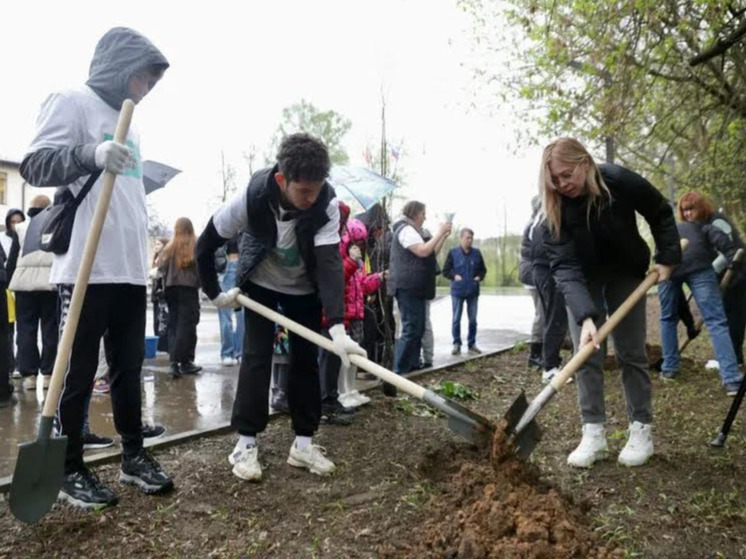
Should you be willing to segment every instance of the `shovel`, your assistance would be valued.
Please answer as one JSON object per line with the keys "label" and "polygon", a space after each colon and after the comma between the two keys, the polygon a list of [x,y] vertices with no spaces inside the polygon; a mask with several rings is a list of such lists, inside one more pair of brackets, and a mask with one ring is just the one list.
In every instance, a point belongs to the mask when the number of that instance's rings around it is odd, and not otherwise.
{"label": "shovel", "polygon": [[[439,395],[359,355],[348,354],[349,361],[358,367],[395,386],[402,391],[429,404],[445,414],[448,418],[449,428],[456,433],[473,443],[486,446],[496,427],[493,422],[461,405]],[[336,353],[333,342],[329,339],[254,301],[243,295],[238,295],[237,299],[240,304],[273,322],[279,324],[298,335],[330,352]]]}
{"label": "shovel", "polygon": [[[49,511],[57,499],[63,480],[67,441],[67,436],[52,437],[53,423],[61,393],[63,378],[69,366],[70,355],[92,267],[115,181],[116,175],[107,171],[103,176],[101,190],[84,249],[62,335],[60,341],[49,387],[39,425],[37,441],[19,444],[19,452],[11,484],[9,502],[11,510],[15,517],[26,523],[35,523]],[[119,116],[114,141],[125,143],[134,108],[134,102],[125,99]]]}
{"label": "shovel", "polygon": [[[734,273],[731,267],[725,273],[721,281],[720,288],[721,293],[724,293],[732,280]],[[661,357],[649,367],[654,370],[659,372],[662,370],[663,358]],[[733,260],[734,263],[739,263],[743,260],[744,253],[744,249],[738,249]],[[693,340],[695,338],[688,338],[684,340],[679,348],[679,355],[683,352]],[[695,330],[700,331],[704,323],[703,319],[699,318],[695,323]],[[687,302],[692,299],[693,293],[690,293],[687,299]]]}
{"label": "shovel", "polygon": [[[590,342],[582,346],[574,356],[529,405],[523,392],[512,405],[505,417],[507,424],[506,431],[513,439],[516,454],[523,459],[527,459],[533,451],[540,438],[538,435],[540,431],[534,420],[538,414],[549,401],[596,351],[594,344]],[[597,338],[599,345],[625,317],[628,313],[646,294],[649,289],[657,283],[659,274],[656,270],[651,270],[641,284],[627,298],[597,331]]]}

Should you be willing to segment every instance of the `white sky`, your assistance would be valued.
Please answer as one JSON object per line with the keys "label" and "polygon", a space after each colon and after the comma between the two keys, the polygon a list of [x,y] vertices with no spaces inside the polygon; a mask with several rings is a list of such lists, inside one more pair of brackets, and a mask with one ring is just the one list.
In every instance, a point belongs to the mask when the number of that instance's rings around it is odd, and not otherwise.
{"label": "white sky", "polygon": [[321,110],[333,109],[353,121],[345,144],[353,164],[363,164],[362,153],[367,142],[373,150],[380,140],[380,98],[383,90],[387,105],[387,137],[396,144],[403,140],[405,150],[399,162],[407,179],[402,195],[427,203],[430,227],[436,225],[443,212],[456,211],[455,224],[471,226],[479,239],[502,232],[507,214],[508,231],[520,233],[529,215],[529,200],[536,189],[539,149],[512,153],[514,116],[507,106],[502,115],[490,115],[484,107],[470,107],[474,99],[471,73],[463,67],[470,55],[470,18],[457,9],[455,0],[301,1],[286,0],[194,3],[129,0],[122,2],[4,0],[2,5],[0,115],[0,155],[20,160],[31,137],[39,107],[50,91],[84,83],[96,42],[111,26],[129,26],[146,35],[165,55],[172,65],[158,85],[134,111],[141,132],[143,156],[184,170],[163,190],[149,196],[155,208],[169,227],[180,215],[187,215],[200,230],[215,208],[220,188],[220,150],[237,170],[239,187],[246,185],[249,169],[242,156],[253,143],[262,158],[278,125],[282,109],[305,98]]}

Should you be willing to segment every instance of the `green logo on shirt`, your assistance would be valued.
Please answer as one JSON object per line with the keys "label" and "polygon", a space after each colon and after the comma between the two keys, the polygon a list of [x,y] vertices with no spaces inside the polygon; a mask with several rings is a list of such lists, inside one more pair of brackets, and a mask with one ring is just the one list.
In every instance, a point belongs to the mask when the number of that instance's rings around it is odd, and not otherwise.
{"label": "green logo on shirt", "polygon": [[275,247],[275,255],[280,266],[287,268],[293,268],[301,266],[300,254],[296,245],[287,248]]}

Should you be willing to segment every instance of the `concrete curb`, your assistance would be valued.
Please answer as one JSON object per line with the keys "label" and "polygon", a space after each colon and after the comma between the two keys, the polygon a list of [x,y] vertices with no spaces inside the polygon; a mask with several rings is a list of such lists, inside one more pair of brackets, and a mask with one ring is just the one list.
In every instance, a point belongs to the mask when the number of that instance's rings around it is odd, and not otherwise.
{"label": "concrete curb", "polygon": [[[210,428],[189,431],[168,435],[145,441],[145,447],[154,450],[160,450],[205,437],[226,434],[233,431],[231,424],[227,422]],[[483,359],[513,350],[516,344],[504,348],[474,356],[468,356],[460,361],[417,371],[407,375],[406,378],[413,379],[429,374],[441,371],[469,362]],[[101,452],[85,457],[85,463],[92,466],[112,463],[121,459],[121,449]],[[13,475],[0,478],[0,494],[9,492]],[[379,385],[379,381],[372,381],[369,387],[361,388],[360,392],[366,392],[377,389]],[[283,414],[275,413],[270,415],[269,421],[275,420]]]}

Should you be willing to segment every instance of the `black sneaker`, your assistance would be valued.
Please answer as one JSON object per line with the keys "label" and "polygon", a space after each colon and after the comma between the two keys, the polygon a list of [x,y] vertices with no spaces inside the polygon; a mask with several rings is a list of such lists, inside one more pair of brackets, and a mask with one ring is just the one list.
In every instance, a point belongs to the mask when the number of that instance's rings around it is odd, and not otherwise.
{"label": "black sneaker", "polygon": [[194,375],[198,373],[202,370],[202,367],[197,365],[192,362],[186,362],[180,364],[180,370],[183,375]]}
{"label": "black sneaker", "polygon": [[166,432],[166,428],[161,425],[154,425],[142,424],[142,434],[143,438],[155,438],[161,436]]}
{"label": "black sneaker", "polygon": [[390,397],[397,397],[398,392],[396,387],[392,384],[383,381],[382,386],[382,390],[385,396]]}
{"label": "black sneaker", "polygon": [[354,408],[350,408],[343,406],[338,400],[333,403],[327,404],[322,404],[322,414],[326,414],[328,413],[340,415],[354,415],[358,411]]}
{"label": "black sneaker", "polygon": [[320,421],[322,424],[333,425],[348,426],[353,423],[353,416],[349,414],[345,415],[334,412],[322,412],[322,415]]}
{"label": "black sneaker", "polygon": [[118,498],[112,490],[101,483],[98,477],[91,471],[85,467],[80,468],[82,469],[64,475],[62,485],[58,495],[58,500],[63,501],[77,508],[88,510],[99,510],[117,504]]}
{"label": "black sneaker", "polygon": [[97,435],[94,433],[85,433],[83,436],[83,450],[89,450],[102,449],[110,447],[114,444],[114,439],[109,437],[101,436]]}
{"label": "black sneaker", "polygon": [[178,363],[171,363],[170,366],[170,371],[173,379],[177,379],[182,377],[182,372]]}
{"label": "black sneaker", "polygon": [[141,449],[138,454],[130,457],[123,456],[119,480],[121,484],[134,485],[147,494],[153,494],[167,492],[173,488],[173,482],[169,476],[163,471],[158,463],[150,454],[147,450]]}

